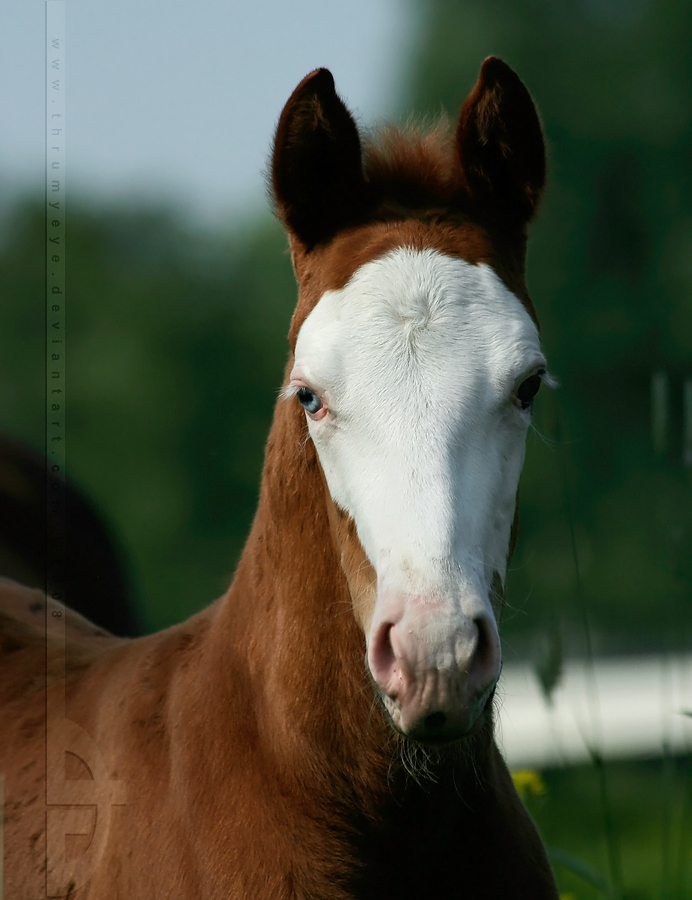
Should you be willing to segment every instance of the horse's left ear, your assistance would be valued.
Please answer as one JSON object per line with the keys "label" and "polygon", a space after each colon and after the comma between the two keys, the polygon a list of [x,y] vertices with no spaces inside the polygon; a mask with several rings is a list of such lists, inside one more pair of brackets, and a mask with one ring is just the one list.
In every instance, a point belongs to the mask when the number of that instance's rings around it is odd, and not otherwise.
{"label": "horse's left ear", "polygon": [[535,106],[525,86],[513,70],[500,59],[490,56],[483,62],[477,84],[462,108],[456,132],[456,147],[458,175],[461,186],[479,211],[494,219],[522,226],[534,216],[545,181],[545,150],[542,130]]}
{"label": "horse's left ear", "polygon": [[325,68],[315,70],[300,83],[284,107],[277,128],[272,157],[272,185],[278,214],[291,235],[298,238],[308,250],[359,218],[365,202],[365,182],[362,169],[360,140],[357,127],[350,113],[335,91],[334,81],[330,72]]}

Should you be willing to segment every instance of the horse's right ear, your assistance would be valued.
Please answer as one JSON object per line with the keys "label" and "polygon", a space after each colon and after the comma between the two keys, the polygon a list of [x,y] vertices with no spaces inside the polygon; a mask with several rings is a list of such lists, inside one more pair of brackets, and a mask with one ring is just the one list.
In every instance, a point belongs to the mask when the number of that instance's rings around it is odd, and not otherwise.
{"label": "horse's right ear", "polygon": [[456,160],[458,179],[462,188],[480,214],[511,225],[523,227],[534,215],[544,186],[546,169],[544,139],[537,111],[527,89],[513,70],[499,58],[489,57],[482,64],[478,82],[461,111],[456,134]]}
{"label": "horse's right ear", "polygon": [[356,125],[350,113],[336,93],[332,74],[324,68],[313,71],[299,84],[284,107],[277,128],[272,157],[272,185],[278,214],[290,234],[300,240],[308,250],[321,241],[328,239],[342,227],[358,220],[365,202],[365,182],[362,169],[360,140]]}

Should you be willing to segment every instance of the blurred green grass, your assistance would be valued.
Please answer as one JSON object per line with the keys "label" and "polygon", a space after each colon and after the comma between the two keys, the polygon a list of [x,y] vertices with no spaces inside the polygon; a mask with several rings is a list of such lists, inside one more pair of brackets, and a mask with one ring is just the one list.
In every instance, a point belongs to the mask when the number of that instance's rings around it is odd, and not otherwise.
{"label": "blurred green grass", "polygon": [[[686,900],[692,897],[692,756],[656,760],[607,762],[606,769],[610,809],[620,855],[623,880],[622,900]],[[591,764],[543,771],[542,776],[547,791],[539,795],[528,794],[525,801],[547,845],[575,858],[609,881],[610,870],[604,830],[603,811],[597,773]],[[553,863],[561,892],[572,894],[575,900],[597,900],[605,894],[562,865]]]}

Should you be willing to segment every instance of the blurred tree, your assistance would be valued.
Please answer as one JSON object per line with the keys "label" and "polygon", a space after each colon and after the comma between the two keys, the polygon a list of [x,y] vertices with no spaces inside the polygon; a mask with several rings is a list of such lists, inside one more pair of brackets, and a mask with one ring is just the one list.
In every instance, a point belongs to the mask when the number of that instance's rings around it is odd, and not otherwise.
{"label": "blurred tree", "polygon": [[[291,265],[279,227],[268,218],[236,234],[212,237],[190,232],[167,209],[118,210],[71,207],[68,212],[67,379],[68,473],[97,501],[122,537],[144,600],[144,620],[149,627],[161,627],[183,618],[221,593],[231,576],[254,513],[265,441],[287,354],[285,337],[294,302]],[[44,430],[43,220],[40,206],[25,204],[14,212],[0,251],[0,295],[3,299],[3,328],[0,337],[0,428],[43,450]]]}

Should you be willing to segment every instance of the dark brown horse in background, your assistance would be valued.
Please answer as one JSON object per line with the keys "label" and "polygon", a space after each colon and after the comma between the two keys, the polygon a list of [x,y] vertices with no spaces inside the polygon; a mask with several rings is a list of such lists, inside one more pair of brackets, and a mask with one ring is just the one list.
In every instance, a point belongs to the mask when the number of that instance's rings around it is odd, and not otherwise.
{"label": "dark brown horse in background", "polygon": [[299,289],[284,388],[269,436],[258,511],[232,586],[216,603],[180,626],[132,641],[106,635],[41,593],[4,581],[1,588],[0,771],[6,776],[5,893],[13,900],[50,896],[105,898],[320,898],[445,898],[541,900],[558,896],[546,855],[494,742],[492,696],[502,666],[497,624],[513,534],[514,504],[533,398],[547,375],[524,277],[525,235],[544,183],[544,144],[534,105],[518,77],[500,60],[488,59],[452,133],[387,133],[365,146],[326,69],[313,72],[292,93],[278,124],[272,167],[277,211],[287,230]]}
{"label": "dark brown horse in background", "polygon": [[[64,589],[73,609],[114,634],[134,637],[141,632],[136,613],[136,600],[123,553],[118,547],[114,536],[91,501],[68,479],[62,486],[66,511],[66,582]],[[58,480],[43,456],[22,443],[0,434],[0,575],[32,587],[45,587],[48,552],[57,544],[53,522],[46,517],[46,498],[52,496]]]}

